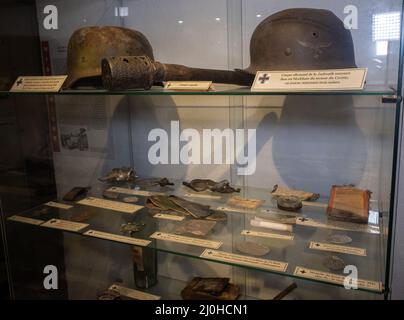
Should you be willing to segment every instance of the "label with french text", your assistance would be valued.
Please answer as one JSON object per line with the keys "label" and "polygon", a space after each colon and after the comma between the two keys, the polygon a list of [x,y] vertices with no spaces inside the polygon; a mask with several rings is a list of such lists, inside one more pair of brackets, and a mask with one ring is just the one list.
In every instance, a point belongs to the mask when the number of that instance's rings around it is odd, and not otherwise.
{"label": "label with french text", "polygon": [[197,198],[205,199],[220,200],[221,198],[221,196],[205,194],[186,193],[184,196],[186,197],[190,197]]}
{"label": "label with french text", "polygon": [[368,68],[351,68],[349,69],[310,70],[294,71],[258,71],[255,78],[251,91],[266,91],[270,92],[277,91],[326,91],[353,90],[363,90],[365,83]]}
{"label": "label with french text", "polygon": [[328,206],[328,204],[326,203],[311,201],[302,201],[303,206],[317,207],[320,208],[327,208]]}
{"label": "label with french text", "polygon": [[115,284],[111,286],[110,285],[109,290],[112,290],[117,291],[120,295],[131,299],[140,300],[159,300],[162,298],[159,296],[132,289],[124,287]]}
{"label": "label with french text", "polygon": [[239,213],[254,214],[258,213],[254,210],[249,210],[238,208],[227,207],[221,206],[216,208],[217,211],[234,212]]}
{"label": "label with french text", "polygon": [[362,248],[338,245],[311,241],[309,247],[310,249],[323,251],[334,252],[352,255],[361,256],[366,256],[366,249]]}
{"label": "label with french text", "polygon": [[89,226],[89,224],[87,224],[57,219],[51,219],[42,224],[41,226],[51,228],[63,230],[67,231],[78,232],[83,229]]}
{"label": "label with french text", "polygon": [[287,269],[288,263],[284,262],[277,261],[259,258],[220,251],[206,249],[201,255],[200,257],[212,260],[235,264],[255,268],[274,271],[281,272],[285,272]]}
{"label": "label with french text", "polygon": [[183,91],[208,91],[212,89],[213,82],[211,81],[169,81],[165,83],[164,89],[170,90]]}
{"label": "label with french text", "polygon": [[52,201],[45,203],[46,206],[48,206],[61,209],[66,210],[73,208],[73,206],[65,204]]}
{"label": "label with french text", "polygon": [[[303,278],[311,279],[312,280],[325,282],[339,285],[344,286],[344,282],[346,278],[346,276],[330,273],[312,269],[304,268],[299,266],[294,270],[294,275]],[[375,291],[378,292],[382,292],[383,286],[381,282],[372,281],[368,280],[358,279],[357,282],[358,288],[362,289]]]}
{"label": "label with french text", "polygon": [[128,213],[132,214],[142,209],[144,207],[137,205],[124,203],[110,200],[101,199],[99,198],[89,197],[84,199],[77,202],[78,204],[83,205],[95,207],[119,212]]}
{"label": "label with french text", "polygon": [[153,217],[157,219],[162,219],[176,221],[181,221],[185,219],[185,217],[183,216],[174,215],[159,213],[158,213],[153,216]]}
{"label": "label with french text", "polygon": [[142,196],[147,197],[155,195],[164,195],[164,193],[155,192],[151,192],[149,191],[132,189],[117,187],[112,187],[107,190],[108,192],[112,192],[122,194],[138,196]]}
{"label": "label with french text", "polygon": [[20,215],[16,215],[9,217],[8,220],[13,221],[29,224],[34,225],[40,225],[45,222],[42,220],[35,219],[27,217],[19,216]]}
{"label": "label with french text", "polygon": [[49,92],[54,93],[59,92],[63,84],[67,78],[67,74],[63,76],[21,76],[17,78],[14,84],[10,90],[10,92]]}
{"label": "label with french text", "polygon": [[243,230],[241,233],[241,235],[248,236],[265,238],[269,238],[283,240],[294,240],[294,235],[285,235],[273,233],[262,232],[250,230]]}
{"label": "label with french text", "polygon": [[174,242],[182,244],[190,245],[207,248],[217,249],[221,247],[222,243],[222,242],[207,240],[196,238],[167,233],[159,232],[155,232],[149,237],[151,238],[164,241]]}
{"label": "label with french text", "polygon": [[84,235],[97,238],[123,243],[139,246],[144,246],[142,247],[148,246],[151,242],[152,241],[142,239],[138,239],[136,238],[123,236],[94,230],[88,230],[88,231],[84,233]]}
{"label": "label with french text", "polygon": [[296,221],[297,225],[309,227],[337,230],[360,232],[376,234],[380,234],[380,228],[377,226],[361,224],[345,222],[335,221],[330,221],[327,223],[325,223],[311,219],[312,218],[299,217]]}

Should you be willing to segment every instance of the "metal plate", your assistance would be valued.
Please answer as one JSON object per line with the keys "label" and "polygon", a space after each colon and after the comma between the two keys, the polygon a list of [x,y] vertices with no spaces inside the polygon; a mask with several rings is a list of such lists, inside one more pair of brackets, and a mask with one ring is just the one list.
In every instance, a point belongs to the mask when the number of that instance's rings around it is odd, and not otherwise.
{"label": "metal plate", "polygon": [[345,261],[341,258],[337,256],[333,255],[334,256],[329,256],[324,259],[323,263],[329,270],[334,271],[342,271],[345,267],[346,266]]}
{"label": "metal plate", "polygon": [[249,241],[243,241],[245,242],[241,242],[236,245],[236,249],[241,252],[249,255],[258,256],[263,256],[269,253],[271,251],[268,247],[258,243]]}

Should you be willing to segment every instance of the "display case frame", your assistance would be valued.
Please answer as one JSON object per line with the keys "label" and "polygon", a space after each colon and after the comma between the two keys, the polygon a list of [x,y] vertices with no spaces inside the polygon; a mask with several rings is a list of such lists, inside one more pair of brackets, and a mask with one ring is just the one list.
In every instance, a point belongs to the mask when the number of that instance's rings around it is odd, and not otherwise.
{"label": "display case frame", "polygon": [[[383,109],[387,104],[391,112],[385,117],[390,117],[394,114],[394,126],[391,136],[386,143],[392,146],[391,154],[388,158],[392,163],[386,167],[391,168],[389,197],[386,201],[388,208],[375,209],[377,217],[385,211],[389,211],[387,230],[385,234],[384,225],[379,225],[381,234],[386,235],[386,239],[380,239],[380,243],[370,246],[374,248],[378,247],[375,260],[380,261],[378,277],[374,282],[381,283],[380,291],[367,288],[359,288],[359,291],[378,293],[388,300],[391,275],[391,253],[393,249],[393,240],[395,229],[395,216],[397,176],[399,143],[400,139],[400,125],[402,121],[402,102],[404,42],[403,22],[404,18],[404,4],[401,0],[401,32],[398,49],[396,89],[369,85],[364,91],[353,91],[283,92],[251,92],[249,88],[239,88],[231,86],[217,85],[217,91],[201,92],[174,92],[158,88],[154,88],[148,91],[142,90],[113,91],[101,90],[63,90],[55,95],[43,92],[31,93],[20,93],[10,92],[6,90],[0,91],[0,101],[17,101],[22,99],[28,101],[35,97],[46,102],[48,108],[46,112],[48,117],[52,117],[49,100],[72,99],[71,101],[79,101],[87,98],[98,97],[102,99],[111,99],[123,97],[130,105],[130,99],[169,99],[173,98],[184,99],[191,105],[188,99],[195,99],[201,104],[200,109],[209,108],[210,99],[228,99],[228,122],[230,127],[234,129],[247,129],[249,120],[247,114],[249,104],[255,105],[254,99],[292,97],[309,103],[309,99],[325,99],[333,97],[337,99],[348,99],[355,98],[366,101],[367,97],[374,100],[379,99],[377,108]],[[228,38],[237,38],[237,50],[229,50],[227,60],[230,69],[239,67],[243,54],[238,52],[242,50],[237,32],[244,33],[242,19],[248,4],[242,1],[227,0],[226,5]],[[29,205],[29,210],[22,210],[11,208],[2,208],[2,232],[7,254],[9,279],[12,287],[15,280],[13,275],[14,263],[9,262],[14,258],[10,252],[14,250],[12,241],[8,240],[12,229],[16,233],[15,226],[9,228],[10,224],[19,225],[14,221],[10,221],[10,216],[18,216],[34,218],[33,213],[46,207],[41,201],[38,206]],[[269,210],[275,206],[270,194],[266,194],[264,188],[255,189],[246,181],[250,178],[237,176],[236,167],[230,166],[230,182],[243,187],[241,195],[251,198],[265,199],[267,205],[263,209]],[[226,233],[225,240],[219,237],[218,241],[229,242],[229,253],[236,253],[235,245],[240,236],[240,231],[247,230],[251,219],[240,210],[239,212],[227,213],[232,215],[230,231]],[[150,247],[157,252],[163,252],[174,256],[179,255],[187,258],[200,259],[202,253],[199,247],[192,249],[188,246],[167,244],[162,242],[155,242]],[[239,280],[247,277],[245,270],[250,268],[244,264],[211,259],[204,257],[202,261],[209,261],[234,267],[231,272],[233,280],[239,281],[246,287],[247,280]],[[69,220],[73,212],[66,213],[63,209],[51,208],[46,216],[50,220],[57,218]],[[274,273],[289,278],[308,279],[296,276],[293,272],[300,263],[292,263],[293,267],[286,274],[269,269],[268,273]],[[181,180],[175,180],[178,189],[169,191],[177,195],[184,196],[186,189],[181,184]],[[221,206],[225,207],[228,196],[223,196],[218,203],[209,200],[205,203],[217,208]],[[316,212],[316,208],[306,215],[305,209],[301,217],[321,217],[322,211]],[[147,225],[154,225],[152,216],[142,211],[143,217]],[[306,255],[307,243],[300,239],[305,245],[299,249],[296,245],[293,249]],[[119,230],[110,230],[100,223],[100,231],[110,232],[114,234],[119,234]],[[162,223],[164,230],[171,231],[173,227],[172,222]],[[140,237],[144,240],[149,239],[151,234],[162,230],[159,228],[148,232],[150,234]],[[275,249],[275,261],[281,260],[280,250]],[[57,197],[49,198],[48,201],[62,202],[59,193]],[[102,193],[94,191],[91,196],[102,198]],[[73,233],[77,236],[81,236],[88,228]],[[52,238],[52,233],[59,232],[59,238],[61,231],[45,231]],[[92,189],[101,190],[105,187],[94,185]],[[74,205],[74,210],[82,211],[83,207]],[[332,281],[319,281],[320,283],[333,285]],[[254,271],[265,271],[261,268],[250,267]],[[42,230],[45,228],[33,226],[35,230]],[[96,218],[90,226],[97,226]],[[131,131],[129,140],[134,139],[132,135],[135,131]],[[325,233],[320,236],[319,243],[322,237],[325,242]],[[318,260],[313,267],[322,265]],[[101,209],[102,215],[110,211]],[[244,296],[248,297],[247,291],[244,287]],[[135,164],[132,153],[131,164]],[[131,111],[129,110],[128,116],[132,119]],[[52,131],[52,121],[50,120],[49,125]],[[328,199],[323,199],[322,204],[326,203]],[[363,244],[362,240],[358,240],[358,244]],[[158,189],[151,189],[157,192],[162,191]],[[64,241],[59,239],[59,246]],[[141,198],[142,205],[146,199]],[[62,234],[69,233],[66,229]],[[289,254],[294,257],[299,254]],[[339,282],[338,287],[344,287]],[[370,226],[367,231],[372,232]],[[396,5],[399,1],[393,1]],[[127,187],[133,188],[133,184]],[[117,221],[114,225],[120,225]],[[29,233],[35,233],[32,229]],[[370,247],[366,247],[369,253]],[[313,254],[312,260],[316,259]],[[256,210],[254,214],[260,213]],[[379,173],[379,177],[384,173]]]}

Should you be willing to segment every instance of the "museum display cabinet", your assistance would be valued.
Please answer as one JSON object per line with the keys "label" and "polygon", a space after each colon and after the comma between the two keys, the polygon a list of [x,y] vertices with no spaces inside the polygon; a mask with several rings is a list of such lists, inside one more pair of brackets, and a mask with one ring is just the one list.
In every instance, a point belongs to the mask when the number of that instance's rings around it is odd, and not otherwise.
{"label": "museum display cabinet", "polygon": [[[394,228],[395,181],[403,69],[402,0],[299,1],[229,0],[87,0],[6,1],[0,5],[0,126],[1,134],[0,179],[1,227],[4,250],[1,281],[8,281],[12,299],[210,299],[214,300],[253,299],[389,299],[391,244]],[[265,71],[255,82],[273,81],[271,72],[315,72],[329,80],[331,70],[363,70],[367,70],[363,89],[320,86],[306,90],[297,89],[291,81],[285,89],[254,91],[256,72]],[[40,87],[16,91],[28,82],[27,76],[51,76],[68,75],[61,89],[51,93],[40,77]]]}

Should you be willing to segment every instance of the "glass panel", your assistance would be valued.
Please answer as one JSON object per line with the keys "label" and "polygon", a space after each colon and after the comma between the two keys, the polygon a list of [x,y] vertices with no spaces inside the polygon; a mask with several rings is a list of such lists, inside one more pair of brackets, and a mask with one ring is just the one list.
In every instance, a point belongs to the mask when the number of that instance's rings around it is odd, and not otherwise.
{"label": "glass panel", "polygon": [[[286,94],[291,95],[358,95],[360,96],[373,95],[384,96],[382,95],[392,96],[396,95],[396,91],[390,88],[375,86],[367,86],[365,90],[359,91],[336,91],[300,92],[293,91],[289,92],[280,91],[276,92],[253,92],[248,88],[244,88],[222,85],[215,85],[216,90],[212,91],[201,92],[189,91],[171,91],[155,87],[152,89],[147,91],[143,90],[111,91],[101,90],[63,90],[56,95],[116,95],[139,96],[167,95],[170,96],[182,95],[211,96],[253,96],[276,95],[282,95]],[[45,94],[45,92],[40,93],[28,92],[21,93],[0,91],[0,97],[20,95],[38,95]]]}

